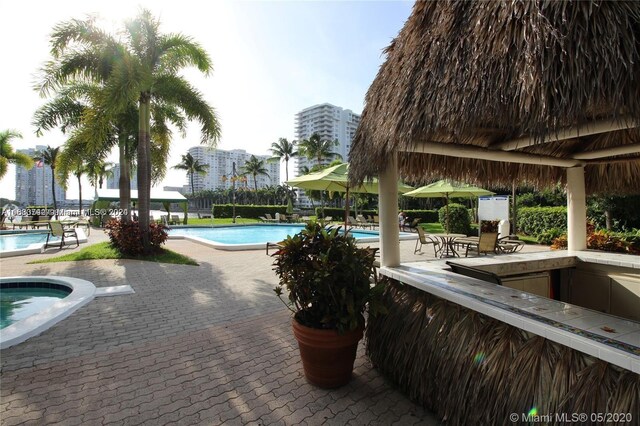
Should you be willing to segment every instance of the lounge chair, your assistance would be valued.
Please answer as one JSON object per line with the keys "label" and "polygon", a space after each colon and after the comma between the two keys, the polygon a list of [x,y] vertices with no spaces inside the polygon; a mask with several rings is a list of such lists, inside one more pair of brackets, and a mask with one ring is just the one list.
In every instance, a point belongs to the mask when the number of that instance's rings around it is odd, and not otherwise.
{"label": "lounge chair", "polygon": [[274,219],[269,213],[266,213],[265,216],[268,222],[276,222],[277,220],[278,219]]}
{"label": "lounge chair", "polygon": [[76,228],[72,228],[64,229],[61,223],[56,221],[52,221],[48,223],[50,230],[47,235],[47,239],[44,248],[45,249],[49,247],[49,241],[50,237],[55,237],[60,238],[59,250],[65,245],[65,237],[71,236],[75,238],[77,246],[79,246],[79,240]]}
{"label": "lounge chair", "polygon": [[169,223],[169,224],[174,225],[179,224],[180,221],[179,216],[180,215],[171,215],[171,217]]}
{"label": "lounge chair", "polygon": [[74,223],[74,228],[78,228],[82,227],[86,229],[86,235],[89,236],[91,228],[90,223],[88,219],[83,217]]}
{"label": "lounge chair", "polygon": [[440,245],[439,241],[427,235],[422,227],[418,227],[416,228],[418,235],[418,237],[414,251],[415,255],[418,251],[422,252],[422,246],[430,244],[433,245],[434,251],[434,256],[437,257]]}
{"label": "lounge chair", "polygon": [[283,247],[283,241],[279,241],[281,242],[267,242],[266,245],[266,254],[269,255],[269,250],[270,248],[274,248],[278,250]]}
{"label": "lounge chair", "polygon": [[269,220],[264,216],[258,216],[258,219],[262,222],[266,222]]}
{"label": "lounge chair", "polygon": [[356,221],[358,225],[359,226],[360,226],[364,229],[370,226],[370,224],[366,219],[364,216],[359,214],[359,215],[356,216]]}
{"label": "lounge chair", "polygon": [[477,242],[471,242],[466,244],[465,258],[467,257],[470,250],[475,250],[479,255],[484,252],[485,254],[490,252],[497,253],[498,249],[497,240],[498,242],[498,234],[494,233],[484,232],[480,236]]}
{"label": "lounge chair", "polygon": [[500,252],[505,253],[513,253],[521,250],[524,246],[524,242],[517,240],[509,239],[509,236],[498,239],[497,246]]}

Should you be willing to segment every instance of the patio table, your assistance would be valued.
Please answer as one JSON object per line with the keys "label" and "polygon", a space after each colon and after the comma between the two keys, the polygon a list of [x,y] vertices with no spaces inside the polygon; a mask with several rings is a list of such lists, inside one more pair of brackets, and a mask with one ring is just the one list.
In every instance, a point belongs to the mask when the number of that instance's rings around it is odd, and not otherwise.
{"label": "patio table", "polygon": [[468,237],[464,234],[446,233],[435,233],[433,234],[427,234],[433,237],[440,239],[442,246],[440,250],[440,258],[445,257],[459,257],[459,255],[455,249],[454,245],[456,238],[463,238]]}

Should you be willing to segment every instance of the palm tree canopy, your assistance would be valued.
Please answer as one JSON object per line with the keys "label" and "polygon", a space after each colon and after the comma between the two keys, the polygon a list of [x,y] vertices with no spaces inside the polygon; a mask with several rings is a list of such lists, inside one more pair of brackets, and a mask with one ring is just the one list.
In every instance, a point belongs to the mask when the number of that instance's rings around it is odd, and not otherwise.
{"label": "palm tree canopy", "polygon": [[279,142],[273,142],[270,150],[272,154],[270,160],[279,161],[284,160],[282,161],[288,162],[292,158],[298,156],[298,152],[296,149],[296,141],[289,142],[287,138],[279,138]]}
{"label": "palm tree canopy", "polygon": [[333,152],[333,148],[338,145],[338,140],[324,140],[315,132],[310,138],[300,141],[298,145],[299,149],[299,154],[305,156],[309,159],[317,159],[319,163],[324,159],[332,157],[343,158],[337,153]]}
{"label": "palm tree canopy", "polygon": [[209,168],[209,164],[202,164],[199,160],[194,158],[191,153],[186,153],[188,154],[182,155],[182,161],[178,164],[172,167],[175,169],[184,170],[189,174],[197,173],[203,175],[207,173],[207,169]]}
{"label": "palm tree canopy", "polygon": [[32,167],[33,165],[32,159],[26,154],[15,152],[11,144],[11,140],[17,138],[22,138],[22,136],[19,132],[12,130],[0,131],[0,178],[6,174],[8,168],[8,164],[10,163],[18,165],[28,169]]}
{"label": "palm tree canopy", "polygon": [[267,170],[264,166],[264,160],[259,159],[253,155],[251,155],[250,159],[246,162],[242,168],[243,172],[242,175],[252,175],[255,177],[258,175],[262,175],[269,176]]}
{"label": "palm tree canopy", "polygon": [[36,153],[35,157],[40,159],[44,164],[49,165],[51,169],[56,169],[58,155],[60,151],[60,147],[54,147],[48,146],[43,150]]}

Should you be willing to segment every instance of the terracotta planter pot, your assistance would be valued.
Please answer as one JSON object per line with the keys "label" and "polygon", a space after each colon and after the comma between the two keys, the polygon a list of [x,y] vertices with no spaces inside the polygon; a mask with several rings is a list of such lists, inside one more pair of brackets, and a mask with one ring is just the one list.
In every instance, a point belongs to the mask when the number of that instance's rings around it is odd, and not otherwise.
{"label": "terracotta planter pot", "polygon": [[322,388],[335,388],[347,384],[351,379],[358,343],[363,336],[364,325],[353,331],[339,335],[336,330],[323,330],[306,327],[293,319],[293,330],[298,343],[306,378],[311,383]]}

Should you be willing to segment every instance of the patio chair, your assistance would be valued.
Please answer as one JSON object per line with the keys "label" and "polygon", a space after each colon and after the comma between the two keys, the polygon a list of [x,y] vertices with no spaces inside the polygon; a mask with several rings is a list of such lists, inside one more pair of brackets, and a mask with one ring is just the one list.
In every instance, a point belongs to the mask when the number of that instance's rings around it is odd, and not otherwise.
{"label": "patio chair", "polygon": [[476,250],[479,256],[482,253],[488,253],[490,252],[497,253],[498,247],[497,242],[498,238],[498,234],[494,233],[484,232],[480,236],[477,242],[471,242],[466,245],[465,257],[467,257],[471,249]]}
{"label": "patio chair", "polygon": [[415,255],[418,251],[422,252],[422,246],[430,244],[433,245],[434,251],[434,255],[436,258],[439,250],[440,243],[439,241],[427,235],[422,227],[418,227],[416,228],[418,235],[418,237],[414,251]]}
{"label": "patio chair", "polygon": [[300,222],[300,215],[298,214],[292,214],[290,217],[290,221],[294,223],[296,223]]}
{"label": "patio chair", "polygon": [[269,220],[264,216],[258,216],[258,219],[262,222],[266,222]]}
{"label": "patio chair", "polygon": [[169,222],[172,226],[173,225],[179,224],[180,221],[179,216],[180,215],[171,215],[171,218]]}
{"label": "patio chair", "polygon": [[356,221],[353,217],[349,216],[347,216],[347,225],[351,228],[357,227],[359,226],[359,222]]}
{"label": "patio chair", "polygon": [[49,247],[49,241],[50,237],[55,237],[60,238],[59,250],[65,245],[65,237],[71,236],[75,238],[77,246],[79,246],[79,241],[76,228],[72,228],[64,229],[61,223],[56,221],[52,221],[48,223],[50,231],[47,235],[47,239],[44,248],[45,249]]}
{"label": "patio chair", "polygon": [[372,226],[379,226],[379,216],[377,215],[373,215],[372,224]]}

